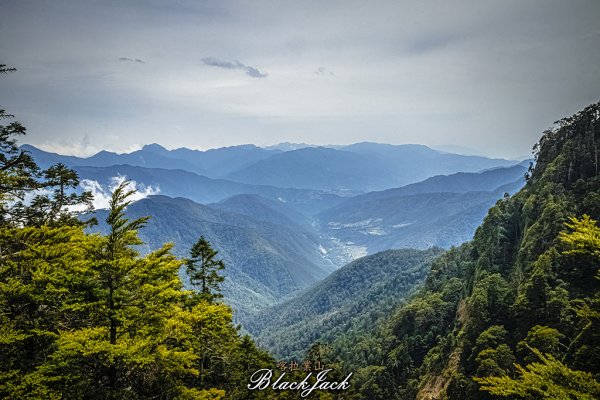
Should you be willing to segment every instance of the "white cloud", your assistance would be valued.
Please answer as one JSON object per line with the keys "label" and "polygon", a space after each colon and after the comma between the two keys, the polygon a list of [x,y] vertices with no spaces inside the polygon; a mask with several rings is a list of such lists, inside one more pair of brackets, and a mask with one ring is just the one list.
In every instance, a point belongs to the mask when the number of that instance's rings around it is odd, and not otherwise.
{"label": "white cloud", "polygon": [[[109,185],[103,185],[94,180],[84,179],[80,182],[80,185],[84,190],[92,192],[93,196],[94,196],[93,205],[95,209],[105,209],[109,208],[109,203],[113,191],[120,185],[127,180],[126,176],[117,176],[109,179]],[[160,188],[149,185],[139,184],[135,180],[130,180],[127,185],[127,189],[137,191],[129,199],[133,201],[138,201],[152,195],[156,195],[160,193]]]}

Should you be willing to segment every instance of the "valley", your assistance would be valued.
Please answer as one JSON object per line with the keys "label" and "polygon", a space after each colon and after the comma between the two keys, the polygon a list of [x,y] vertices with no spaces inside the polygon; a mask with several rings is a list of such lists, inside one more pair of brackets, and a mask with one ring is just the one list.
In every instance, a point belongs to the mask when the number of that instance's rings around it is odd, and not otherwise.
{"label": "valley", "polygon": [[[524,368],[559,371],[561,376],[536,378],[560,392],[574,389],[576,394],[599,393],[593,376],[584,371],[597,371],[595,352],[588,344],[597,343],[597,294],[598,200],[597,135],[598,105],[592,105],[545,133],[535,149],[535,160],[511,161],[474,158],[439,153],[436,160],[448,160],[446,174],[429,175],[433,170],[379,180],[388,162],[399,154],[422,162],[435,151],[418,146],[358,145],[339,148],[305,147],[283,151],[244,146],[236,155],[250,153],[248,162],[237,158],[229,167],[219,166],[219,149],[213,151],[208,158],[220,172],[208,173],[195,150],[169,151],[155,144],[126,155],[102,154],[86,159],[59,156],[27,146],[23,149],[43,162],[58,162],[58,171],[69,165],[77,172],[80,186],[68,197],[78,202],[92,194],[99,207],[92,213],[85,213],[77,223],[93,216],[100,221],[99,225],[75,228],[88,240],[110,245],[122,227],[144,225],[139,232],[132,227],[130,244],[121,251],[127,256],[136,250],[159,270],[140,270],[142,294],[148,274],[160,273],[164,261],[178,277],[168,284],[180,283],[195,296],[216,296],[192,283],[187,256],[199,237],[206,238],[226,267],[218,291],[219,296],[201,307],[231,307],[233,314],[224,318],[233,342],[255,357],[255,366],[275,357],[285,360],[315,357],[339,374],[353,375],[352,397],[374,399],[483,398],[481,392],[504,393],[509,387],[531,387],[513,376]],[[565,375],[585,376],[589,384],[565,390]],[[131,190],[132,200],[115,211],[115,198],[121,190]],[[234,149],[226,148],[221,162],[226,163]],[[29,209],[16,203],[16,213]],[[106,165],[116,161],[138,164]],[[94,277],[94,267],[86,273]]]}
{"label": "valley", "polygon": [[[276,146],[268,149],[247,145],[202,151],[179,148],[171,151],[153,143],[131,153],[119,154],[104,151],[86,159],[49,153],[28,145],[23,146],[41,166],[59,162],[74,168],[81,177],[83,187],[94,190],[96,197],[108,196],[114,183],[127,178],[144,195],[127,210],[134,217],[153,215],[141,237],[145,244],[140,248],[144,253],[164,242],[176,243],[174,253],[184,258],[194,241],[202,234],[211,242],[227,266],[223,286],[225,301],[234,308],[236,320],[249,324],[254,314],[278,305],[320,282],[334,271],[356,259],[390,249],[415,248],[448,248],[469,240],[491,206],[506,193],[512,194],[521,187],[528,163],[444,153],[423,146],[360,143],[348,146],[290,148],[285,151]],[[103,221],[106,213],[101,209],[96,212],[98,220]],[[106,227],[101,223],[96,229],[102,232]],[[414,182],[400,187],[394,185]]]}

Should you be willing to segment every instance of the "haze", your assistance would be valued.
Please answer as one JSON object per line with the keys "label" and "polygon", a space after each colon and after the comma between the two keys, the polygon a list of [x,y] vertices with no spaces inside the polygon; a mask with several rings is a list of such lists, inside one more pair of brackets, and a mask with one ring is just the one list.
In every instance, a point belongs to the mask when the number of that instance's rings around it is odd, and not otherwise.
{"label": "haze", "polygon": [[103,149],[124,152],[155,141],[168,148],[185,147],[203,149],[247,143],[266,145],[287,141],[320,144],[345,144],[363,141],[391,143],[417,143],[462,152],[509,158],[527,155],[542,133],[559,116],[568,116],[600,98],[600,1],[457,1],[450,4],[434,1],[221,1],[217,2],[179,1],[85,1],[0,1],[0,6],[0,62],[18,68],[18,72],[0,78],[0,105],[28,127],[27,143],[62,154],[89,155]]}

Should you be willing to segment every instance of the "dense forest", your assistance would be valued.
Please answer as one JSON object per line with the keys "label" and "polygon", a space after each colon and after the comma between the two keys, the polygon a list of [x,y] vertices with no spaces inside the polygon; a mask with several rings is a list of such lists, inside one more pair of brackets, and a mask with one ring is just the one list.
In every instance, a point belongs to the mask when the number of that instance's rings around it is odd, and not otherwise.
{"label": "dense forest", "polygon": [[[76,193],[79,179],[76,173],[60,163],[41,171],[28,153],[18,148],[16,139],[26,133],[26,129],[4,110],[0,110],[0,118],[10,123],[0,126],[0,384],[0,397],[15,399],[207,399],[270,398],[267,392],[249,392],[246,387],[248,376],[257,369],[272,366],[275,361],[266,353],[258,349],[248,336],[241,336],[232,323],[232,309],[219,301],[220,271],[224,266],[208,242],[202,237],[192,248],[189,259],[179,259],[171,254],[172,244],[167,244],[142,256],[135,250],[141,243],[137,233],[146,224],[148,217],[128,220],[125,209],[131,204],[129,188],[125,182],[114,191],[106,219],[107,234],[89,234],[85,229],[97,222],[89,216],[91,196],[88,192]],[[179,274],[183,265],[197,290],[184,290]],[[0,73],[12,72],[6,66],[0,65]]]}
{"label": "dense forest", "polygon": [[354,388],[356,399],[478,399],[501,398],[524,399],[600,399],[600,290],[600,228],[597,222],[600,217],[600,179],[598,167],[598,142],[600,138],[600,104],[593,104],[569,118],[562,119],[546,132],[534,149],[536,159],[526,176],[527,182],[524,188],[512,197],[507,195],[492,208],[472,240],[445,253],[434,261],[423,288],[406,303],[392,313],[378,340],[385,349],[381,358],[370,366],[358,366],[347,360],[348,368],[357,368]]}
{"label": "dense forest", "polygon": [[438,247],[427,250],[407,249],[389,250],[360,258],[339,269],[323,280],[294,298],[264,310],[242,321],[243,326],[256,338],[259,344],[277,356],[299,358],[316,342],[326,343],[329,349],[328,360],[337,362],[344,359],[346,368],[371,364],[381,357],[381,348],[376,339],[387,317],[400,304],[423,282],[429,271],[432,260],[444,251]]}

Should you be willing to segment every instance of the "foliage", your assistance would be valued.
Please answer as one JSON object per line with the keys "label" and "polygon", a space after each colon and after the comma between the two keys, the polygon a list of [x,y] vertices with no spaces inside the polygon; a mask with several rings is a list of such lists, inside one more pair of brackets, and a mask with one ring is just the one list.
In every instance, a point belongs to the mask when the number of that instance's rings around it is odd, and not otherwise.
{"label": "foliage", "polygon": [[474,379],[482,385],[481,389],[487,391],[496,396],[509,397],[515,397],[523,399],[557,399],[592,400],[600,397],[600,383],[596,381],[591,373],[572,370],[551,355],[544,355],[536,349],[531,349],[541,361],[528,364],[525,368],[517,365],[519,379],[514,379],[507,376],[496,376]]}
{"label": "foliage", "polygon": [[[486,399],[491,394],[527,398],[597,398],[600,373],[600,298],[598,276],[600,265],[600,230],[596,223],[600,215],[600,181],[597,144],[600,139],[600,104],[593,104],[572,117],[559,121],[554,128],[547,131],[535,147],[536,161],[529,171],[526,186],[514,196],[505,196],[492,207],[471,241],[438,257],[433,263],[423,288],[381,320],[385,324],[376,335],[351,346],[352,351],[363,343],[373,349],[369,368],[362,369],[355,383],[358,392],[373,399],[419,399],[434,398],[461,399]],[[372,390],[370,385],[384,376],[388,379],[388,392]]]}
{"label": "foliage", "polygon": [[[80,179],[75,172],[60,164],[51,167],[41,173],[29,155],[17,147],[14,135],[26,132],[20,125],[14,123],[2,129],[0,137],[0,286],[0,397],[16,399],[144,399],[149,398],[210,400],[248,398],[254,394],[244,389],[249,372],[272,364],[273,360],[247,337],[241,337],[232,323],[232,311],[227,305],[210,303],[192,291],[184,290],[179,274],[183,262],[170,253],[174,244],[166,244],[143,255],[137,251],[142,243],[137,231],[145,226],[148,216],[129,220],[125,211],[132,204],[126,181],[114,191],[106,219],[108,230],[105,235],[87,233],[84,229],[90,222],[82,223],[77,212],[89,210],[91,195],[75,191]],[[32,202],[17,201],[30,193]],[[0,72],[8,72],[4,65],[0,65]]]}

